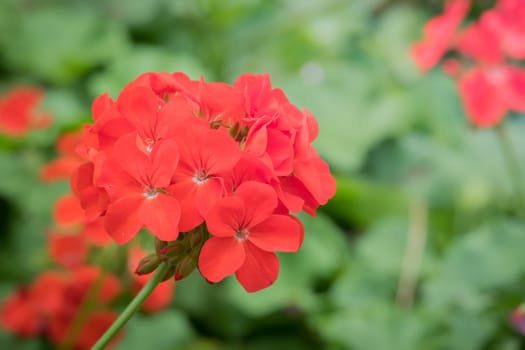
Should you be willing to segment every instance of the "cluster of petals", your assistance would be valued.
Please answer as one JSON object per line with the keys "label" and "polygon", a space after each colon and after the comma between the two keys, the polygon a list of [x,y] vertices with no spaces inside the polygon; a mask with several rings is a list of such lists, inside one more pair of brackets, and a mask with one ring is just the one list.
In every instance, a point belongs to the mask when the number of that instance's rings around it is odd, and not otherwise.
{"label": "cluster of petals", "polygon": [[[90,349],[98,339],[115,320],[118,315],[106,306],[119,295],[121,287],[119,282],[114,276],[102,273],[100,269],[94,266],[83,265],[70,270],[61,272],[47,271],[38,276],[31,285],[20,289],[5,300],[0,311],[0,322],[3,328],[22,337],[38,337],[46,339],[57,346],[70,341],[75,349]],[[71,333],[70,329],[89,290],[93,289],[97,282],[99,286],[96,301],[97,309],[92,311],[82,325],[80,330],[75,339],[68,339]]]}
{"label": "cluster of petals", "polygon": [[[244,74],[232,84],[189,79],[184,73],[145,73],[126,86],[115,101],[105,93],[94,101],[92,109],[94,124],[85,127],[82,146],[76,149],[85,161],[72,175],[71,186],[85,212],[87,221],[102,220],[106,231],[116,242],[123,244],[131,241],[142,228],[146,228],[160,241],[176,241],[180,234],[217,221],[215,212],[229,200],[246,200],[236,193],[248,181],[256,191],[262,191],[271,197],[271,206],[264,208],[252,201],[248,203],[265,213],[267,219],[273,214],[286,219],[285,226],[292,222],[294,238],[303,232],[300,223],[289,215],[303,210],[312,215],[335,194],[335,182],[328,167],[311,145],[318,133],[318,123],[307,110],[302,111],[289,102],[282,90],[272,87],[268,75]],[[273,259],[259,252],[246,254],[246,266],[238,271],[224,264],[220,257],[223,249],[217,246],[216,265],[225,271],[218,276],[202,267],[204,277],[213,282],[235,271],[238,277],[244,274],[252,258],[265,260],[274,265]],[[259,247],[265,252],[280,251],[284,248],[277,243],[275,247]],[[247,251],[253,252],[251,239],[247,239],[243,245]],[[266,282],[246,288],[254,291],[270,284]],[[300,244],[295,244],[293,248],[287,247],[283,251],[297,250]],[[268,281],[268,276],[258,276],[256,271],[255,278]],[[207,227],[212,235],[223,235]],[[204,251],[212,249],[209,242]]]}
{"label": "cluster of petals", "polygon": [[[454,50],[460,59],[455,61],[460,68],[456,70],[458,88],[466,113],[473,125],[480,127],[491,127],[499,123],[509,111],[525,112],[525,69],[514,63],[525,58],[525,0],[498,0],[494,7],[483,12],[478,20],[459,30],[459,25],[467,11],[470,1],[452,0],[445,4],[445,13],[429,21],[427,25],[437,22],[441,23],[447,34],[446,44],[427,33],[426,38],[412,47],[412,56],[421,69],[426,70],[436,65],[447,51]],[[450,67],[448,59],[445,69]],[[420,48],[425,46],[426,50]]]}
{"label": "cluster of petals", "polygon": [[37,87],[31,86],[18,86],[12,88],[4,94],[0,96],[0,133],[8,135],[12,137],[21,137],[33,128],[46,128],[52,123],[52,116],[48,113],[39,112],[38,108],[44,96],[43,90]]}

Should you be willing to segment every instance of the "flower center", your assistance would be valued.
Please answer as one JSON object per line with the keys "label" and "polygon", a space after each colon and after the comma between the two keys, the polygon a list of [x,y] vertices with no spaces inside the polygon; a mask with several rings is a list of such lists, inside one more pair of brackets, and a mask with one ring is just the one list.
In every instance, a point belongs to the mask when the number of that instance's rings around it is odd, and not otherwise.
{"label": "flower center", "polygon": [[200,170],[196,172],[192,179],[193,181],[194,182],[198,184],[202,184],[206,182],[208,178],[208,177],[204,170]]}
{"label": "flower center", "polygon": [[150,200],[154,199],[158,196],[158,192],[157,190],[152,188],[148,188],[143,194],[146,199]]}
{"label": "flower center", "polygon": [[155,144],[155,140],[151,138],[148,138],[144,140],[144,142],[146,146],[146,151],[149,153],[151,153],[153,149],[153,145]]}
{"label": "flower center", "polygon": [[249,233],[248,229],[243,228],[241,229],[240,229],[236,232],[235,237],[238,241],[244,241],[248,239]]}

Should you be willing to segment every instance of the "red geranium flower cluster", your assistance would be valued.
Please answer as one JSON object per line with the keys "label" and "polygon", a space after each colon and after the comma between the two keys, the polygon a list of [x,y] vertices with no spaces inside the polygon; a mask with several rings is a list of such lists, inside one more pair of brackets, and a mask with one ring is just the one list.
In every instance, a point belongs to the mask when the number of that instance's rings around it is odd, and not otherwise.
{"label": "red geranium flower cluster", "polygon": [[459,91],[468,117],[473,124],[480,127],[491,127],[500,122],[509,111],[525,112],[525,69],[516,64],[516,60],[525,60],[525,0],[498,0],[494,7],[484,12],[478,20],[461,30],[457,29],[467,13],[470,5],[470,0],[451,0],[446,3],[444,13],[430,20],[425,27],[425,38],[412,47],[412,56],[422,70],[428,70],[438,63],[447,51],[452,50],[459,56],[459,60],[447,61],[444,67],[457,75]]}
{"label": "red geranium flower cluster", "polygon": [[335,182],[328,167],[311,145],[318,132],[317,122],[308,111],[302,111],[289,102],[282,90],[272,87],[268,75],[243,75],[232,85],[191,80],[182,73],[146,73],[127,85],[115,101],[105,94],[96,99],[92,108],[94,124],[87,127],[83,144],[78,150],[87,161],[72,176],[72,189],[79,199],[88,221],[102,220],[108,233],[120,244],[128,243],[143,228],[147,228],[160,241],[174,243],[163,246],[159,255],[172,254],[175,278],[182,278],[197,261],[201,273],[209,281],[216,282],[233,272],[247,291],[255,291],[268,286],[276,280],[279,265],[274,251],[298,251],[303,238],[302,224],[289,214],[303,210],[313,215],[319,206],[326,203],[335,191]]}
{"label": "red geranium flower cluster", "polygon": [[19,137],[24,135],[32,128],[45,128],[49,126],[52,121],[52,116],[48,113],[43,113],[36,111],[43,98],[44,93],[40,88],[29,86],[19,86],[13,88],[0,97],[0,133],[15,137]]}
{"label": "red geranium flower cluster", "polygon": [[[113,275],[103,274],[99,267],[85,265],[68,271],[56,272],[52,271],[44,272],[30,285],[20,290],[6,299],[0,313],[0,322],[5,329],[25,337],[39,337],[47,339],[57,346],[70,341],[74,349],[90,349],[107,328],[114,322],[118,315],[106,307],[120,292],[120,283]],[[97,309],[92,311],[84,321],[74,339],[66,339],[73,333],[70,329],[75,322],[80,307],[90,290],[94,288],[95,283],[99,283],[96,299]]]}

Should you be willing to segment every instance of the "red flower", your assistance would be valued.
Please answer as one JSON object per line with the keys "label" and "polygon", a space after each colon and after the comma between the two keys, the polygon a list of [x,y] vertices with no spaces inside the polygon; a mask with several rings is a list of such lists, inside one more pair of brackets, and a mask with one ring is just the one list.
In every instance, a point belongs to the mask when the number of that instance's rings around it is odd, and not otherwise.
{"label": "red flower", "polygon": [[483,13],[481,20],[482,23],[493,31],[498,37],[502,49],[507,55],[515,59],[525,59],[525,8],[525,2],[522,0],[499,0],[494,8]]}
{"label": "red flower", "polygon": [[130,123],[136,131],[139,137],[137,144],[141,150],[150,152],[155,144],[160,141],[172,138],[175,131],[176,123],[178,119],[192,116],[190,108],[180,96],[174,96],[167,103],[150,89],[145,87],[128,87],[122,91],[117,101],[117,107],[120,112]]}
{"label": "red flower", "polygon": [[34,281],[32,285],[21,289],[6,299],[0,311],[0,320],[2,325],[5,329],[25,337],[37,336],[46,330],[48,319],[58,312],[62,303],[62,296],[61,292],[65,287],[66,283],[60,274],[53,272],[44,272]]}
{"label": "red flower", "polygon": [[38,113],[36,110],[44,96],[44,92],[39,87],[19,86],[12,89],[4,95],[0,97],[0,132],[4,133],[11,136],[19,137],[28,132],[31,127],[42,128],[48,127],[52,120],[51,115],[46,113]]}
{"label": "red flower", "polygon": [[484,68],[475,67],[469,71],[460,78],[458,83],[460,95],[461,95],[467,115],[473,124],[480,127],[490,127],[495,125],[500,122],[509,110],[520,111],[525,111],[525,69],[520,68],[509,65],[504,65]]}
{"label": "red flower", "polygon": [[219,174],[223,173],[235,166],[241,155],[239,146],[223,129],[211,129],[206,121],[192,117],[187,119],[179,125],[176,137],[180,152],[180,163],[173,177],[173,184],[170,188],[170,192],[180,201],[182,212],[180,226],[182,232],[189,231],[202,223],[208,210],[224,193],[224,186],[223,179]]}
{"label": "red flower", "polygon": [[249,181],[240,185],[233,196],[223,198],[213,207],[206,218],[207,227],[212,236],[204,245],[201,251],[198,264],[201,274],[211,282],[217,282],[235,272],[238,280],[248,292],[253,292],[269,286],[274,282],[278,274],[279,266],[277,257],[273,251],[293,252],[298,250],[302,242],[303,232],[301,224],[292,217],[285,215],[273,215],[274,211],[277,206],[277,198],[275,192],[269,185]]}
{"label": "red flower", "polygon": [[73,340],[74,348],[82,350],[90,348],[98,338],[110,325],[117,316],[114,312],[104,309],[107,303],[113,300],[120,292],[120,286],[118,281],[114,276],[101,274],[101,270],[91,266],[81,266],[67,273],[45,272],[38,277],[30,286],[21,289],[7,299],[0,310],[0,322],[5,329],[22,336],[45,337],[58,346],[63,342],[71,324],[78,314],[79,308],[87,294],[97,280],[101,279],[101,285],[100,292],[93,301],[97,311],[90,315],[87,321],[82,327],[79,337]]}
{"label": "red flower", "polygon": [[138,149],[135,134],[128,134],[118,140],[113,149],[111,159],[105,162],[98,184],[104,187],[112,199],[104,218],[106,231],[120,244],[130,241],[142,227],[146,227],[161,240],[175,240],[179,232],[180,205],[176,198],[169,194],[167,189],[178,164],[178,148],[173,140],[165,140],[152,149],[151,153],[144,153]]}
{"label": "red flower", "polygon": [[[82,147],[77,148],[88,162],[79,167],[72,175],[71,186],[85,213],[87,225],[103,222],[108,233],[119,243],[129,242],[141,228],[147,228],[161,241],[173,241],[179,239],[179,231],[187,234],[169,247],[185,246],[190,249],[181,251],[174,268],[176,280],[186,275],[195,267],[195,259],[200,248],[204,244],[199,262],[204,275],[211,281],[217,281],[234,271],[246,290],[254,291],[272,284],[278,274],[278,261],[273,251],[296,251],[301,244],[303,233],[300,222],[288,214],[303,209],[313,216],[318,207],[328,201],[335,193],[335,181],[328,168],[311,145],[319,133],[318,126],[312,115],[290,103],[283,91],[272,86],[268,75],[244,74],[232,85],[191,80],[182,73],[145,73],[126,86],[115,103],[105,94],[92,103],[94,125],[87,127]],[[237,218],[236,227],[224,232],[219,214]],[[206,223],[213,237],[204,243],[207,236],[193,230]],[[155,267],[156,260],[150,265],[144,262],[144,271]],[[219,261],[216,266],[210,263],[215,256]]]}
{"label": "red flower", "polygon": [[59,235],[74,236],[80,236],[76,238],[71,237],[67,238],[60,238],[57,237],[51,240],[61,246],[64,240],[64,244],[72,244],[71,242],[75,240],[84,240],[85,244],[90,243],[99,246],[106,245],[111,239],[104,227],[103,221],[101,217],[97,217],[90,221],[87,220],[86,213],[82,207],[79,199],[71,194],[66,194],[58,199],[54,207],[54,219],[56,226],[56,230],[62,233]]}
{"label": "red flower", "polygon": [[48,247],[49,253],[53,261],[59,265],[69,268],[79,266],[84,263],[87,259],[89,251],[89,248],[84,235],[76,234],[67,234],[55,232],[50,232],[48,238]]}
{"label": "red flower", "polygon": [[444,13],[429,20],[424,27],[424,39],[411,47],[411,53],[412,57],[420,69],[425,71],[430,69],[435,66],[453,43],[456,35],[456,30],[459,25],[467,13],[470,6],[470,0],[448,0],[445,5]]}
{"label": "red flower", "polygon": [[482,20],[471,25],[463,31],[458,39],[457,48],[460,53],[474,58],[477,62],[487,64],[500,64],[505,60],[501,48],[500,39]]}

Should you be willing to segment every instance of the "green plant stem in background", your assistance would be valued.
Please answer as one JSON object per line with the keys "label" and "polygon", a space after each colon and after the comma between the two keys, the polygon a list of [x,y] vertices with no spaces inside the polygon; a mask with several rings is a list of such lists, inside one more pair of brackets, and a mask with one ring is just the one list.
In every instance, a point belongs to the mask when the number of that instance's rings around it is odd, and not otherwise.
{"label": "green plant stem in background", "polygon": [[515,192],[515,200],[518,208],[519,214],[522,218],[525,218],[525,194],[524,179],[518,159],[515,152],[510,138],[503,123],[502,123],[495,128],[502,151],[505,163],[506,163],[510,177],[514,187]]}
{"label": "green plant stem in background", "polygon": [[409,224],[406,247],[401,269],[396,298],[396,303],[402,306],[411,307],[413,303],[420,271],[423,259],[427,235],[428,210],[427,205],[424,201],[418,198],[414,198],[410,201],[409,214]]}
{"label": "green plant stem in background", "polygon": [[161,282],[163,278],[169,269],[169,265],[164,262],[157,269],[153,276],[135,297],[115,321],[101,337],[93,347],[92,350],[99,350],[104,349],[109,343],[118,333],[145,301],[155,289],[157,285]]}

